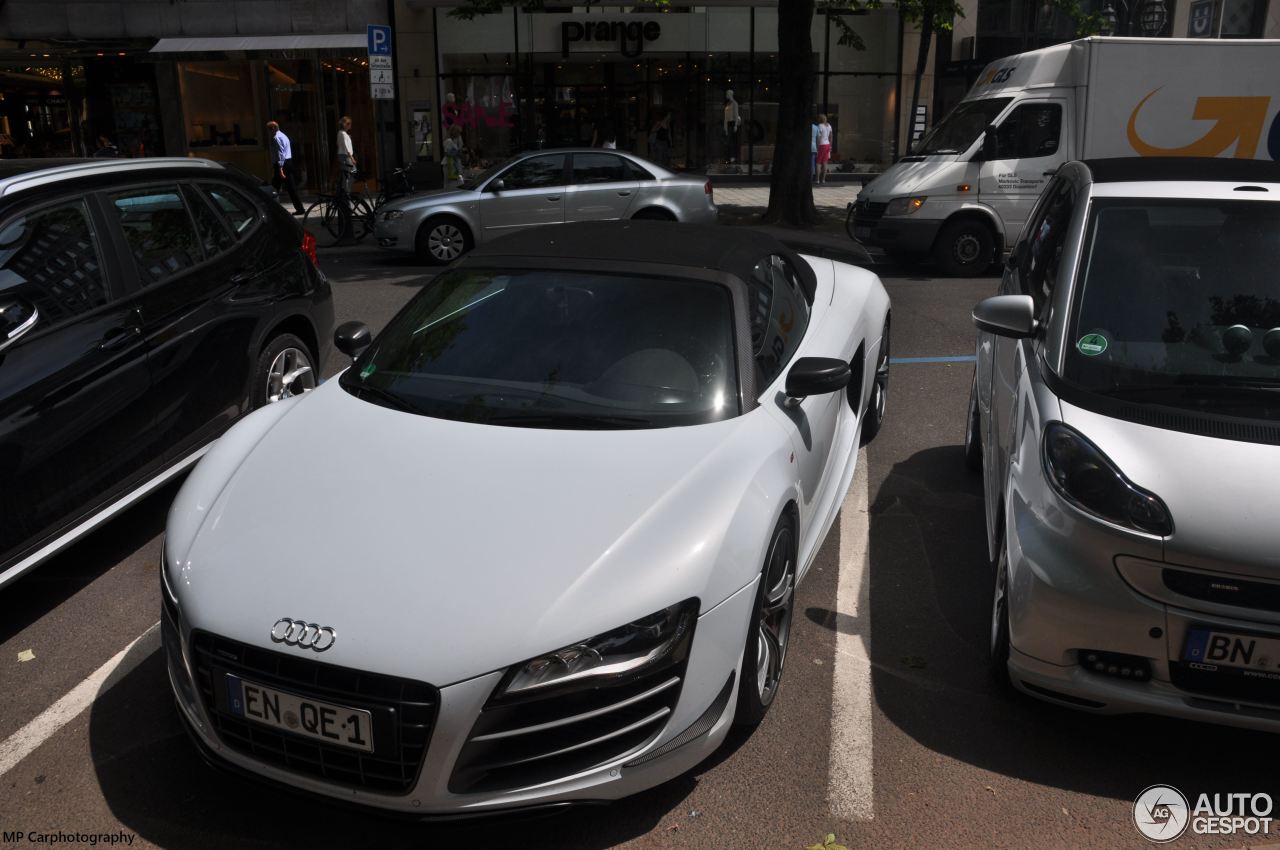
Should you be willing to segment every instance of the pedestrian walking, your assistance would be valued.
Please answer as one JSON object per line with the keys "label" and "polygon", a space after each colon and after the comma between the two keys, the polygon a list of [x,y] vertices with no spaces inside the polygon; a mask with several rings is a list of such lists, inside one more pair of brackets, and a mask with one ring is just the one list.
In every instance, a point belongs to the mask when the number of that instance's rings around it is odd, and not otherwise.
{"label": "pedestrian walking", "polygon": [[459,181],[461,177],[461,157],[463,149],[461,127],[454,123],[449,129],[443,147],[445,166],[445,180],[450,183]]}
{"label": "pedestrian walking", "polygon": [[355,174],[357,170],[357,162],[349,132],[352,126],[352,119],[348,116],[342,116],[338,122],[336,148],[338,159],[339,175],[339,193],[344,199],[350,195]]}
{"label": "pedestrian walking", "polygon": [[670,113],[666,113],[654,123],[649,136],[650,155],[654,162],[665,168],[670,164],[671,137],[670,124]]}
{"label": "pedestrian walking", "polygon": [[120,152],[118,148],[109,138],[104,135],[97,138],[98,147],[92,155],[95,158],[116,158],[120,157]]}
{"label": "pedestrian walking", "polygon": [[290,142],[287,136],[280,128],[278,122],[270,121],[266,126],[271,139],[274,170],[272,180],[272,187],[278,194],[282,185],[286,188],[294,207],[294,215],[301,216],[305,214],[305,210],[298,196]]}
{"label": "pedestrian walking", "polygon": [[816,159],[818,172],[818,183],[825,183],[831,151],[832,129],[825,114],[818,114],[817,155]]}
{"label": "pedestrian walking", "polygon": [[816,117],[811,124],[811,156],[809,172],[809,177],[811,182],[816,182],[817,176],[817,162],[818,140],[819,129]]}

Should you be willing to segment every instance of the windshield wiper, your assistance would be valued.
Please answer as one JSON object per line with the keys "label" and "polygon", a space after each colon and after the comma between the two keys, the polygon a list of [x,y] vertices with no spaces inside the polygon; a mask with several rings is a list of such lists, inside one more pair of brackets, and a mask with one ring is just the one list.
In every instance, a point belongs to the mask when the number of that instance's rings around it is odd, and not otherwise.
{"label": "windshield wiper", "polygon": [[1224,376],[1219,380],[1210,379],[1206,380],[1182,381],[1166,384],[1121,385],[1101,390],[1106,395],[1132,395],[1159,394],[1182,395],[1192,394],[1209,395],[1223,395],[1242,392],[1280,393],[1280,384],[1244,378],[1228,378]]}
{"label": "windshield wiper", "polygon": [[652,420],[642,417],[598,414],[499,414],[480,420],[480,424],[498,424],[510,426],[537,427],[553,428],[561,426],[568,428],[607,429],[628,429],[652,427]]}
{"label": "windshield wiper", "polygon": [[365,393],[386,402],[391,406],[402,411],[425,416],[430,414],[403,398],[387,390],[372,385],[361,383],[351,383],[343,385],[360,393]]}

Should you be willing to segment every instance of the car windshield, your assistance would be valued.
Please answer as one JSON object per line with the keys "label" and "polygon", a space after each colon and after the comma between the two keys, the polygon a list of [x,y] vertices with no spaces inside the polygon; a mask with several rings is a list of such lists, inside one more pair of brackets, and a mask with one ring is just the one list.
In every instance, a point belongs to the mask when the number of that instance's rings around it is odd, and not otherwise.
{"label": "car windshield", "polygon": [[459,269],[442,275],[414,298],[340,380],[343,387],[353,394],[376,403],[432,417],[498,425],[575,429],[646,428],[700,424],[729,418],[739,413],[731,296],[726,286],[710,282],[608,273],[531,270]]}
{"label": "car windshield", "polygon": [[1074,309],[1063,377],[1082,388],[1141,403],[1164,404],[1252,418],[1280,419],[1280,204],[1255,201],[1100,199],[1093,204]]}
{"label": "car windshield", "polygon": [[945,118],[923,137],[913,150],[914,154],[960,154],[967,150],[981,134],[1013,99],[1006,97],[963,102],[950,112]]}
{"label": "car windshield", "polygon": [[478,188],[495,175],[516,160],[512,158],[492,166],[473,176],[468,177],[460,184],[460,188],[473,190]]}

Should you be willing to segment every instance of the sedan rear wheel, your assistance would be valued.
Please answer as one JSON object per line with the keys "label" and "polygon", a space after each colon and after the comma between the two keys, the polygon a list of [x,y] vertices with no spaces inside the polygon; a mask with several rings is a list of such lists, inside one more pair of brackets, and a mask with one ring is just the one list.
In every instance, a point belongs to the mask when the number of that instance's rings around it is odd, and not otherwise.
{"label": "sedan rear wheel", "polygon": [[740,725],[756,725],[762,720],[776,697],[780,685],[788,647],[793,616],[796,573],[796,538],[794,520],[789,514],[781,519],[771,538],[761,576],[742,660],[742,671],[735,722]]}

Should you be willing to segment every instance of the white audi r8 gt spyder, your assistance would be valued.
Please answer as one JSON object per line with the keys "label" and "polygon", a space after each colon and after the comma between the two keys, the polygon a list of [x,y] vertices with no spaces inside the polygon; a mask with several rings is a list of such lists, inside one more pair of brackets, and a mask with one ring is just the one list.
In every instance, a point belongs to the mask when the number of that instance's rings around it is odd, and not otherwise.
{"label": "white audi r8 gt spyder", "polygon": [[574,224],[525,232],[482,246],[423,288],[375,339],[357,322],[339,327],[335,342],[355,363],[311,393],[264,408],[228,431],[187,479],[168,517],[163,572],[163,641],[179,710],[201,752],[215,764],[337,799],[418,816],[470,814],[620,798],[682,774],[715,750],[733,723],[758,724],[777,696],[786,657],[795,593],[843,502],[859,450],[884,422],[889,360],[889,298],[875,274],[828,260],[798,256],[770,237],[751,230],[635,222]]}

